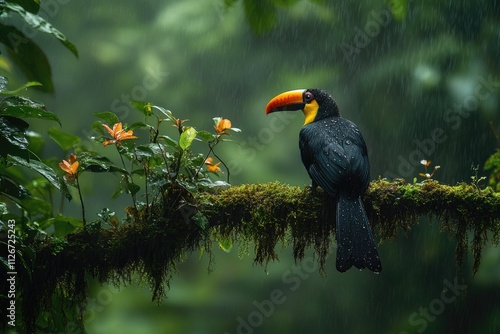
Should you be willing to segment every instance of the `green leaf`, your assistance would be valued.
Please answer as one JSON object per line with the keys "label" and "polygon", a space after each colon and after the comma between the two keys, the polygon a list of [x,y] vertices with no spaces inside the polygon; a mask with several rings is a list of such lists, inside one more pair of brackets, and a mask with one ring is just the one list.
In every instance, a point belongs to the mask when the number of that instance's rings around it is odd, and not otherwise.
{"label": "green leaf", "polygon": [[133,195],[134,195],[140,191],[140,186],[139,186],[136,184],[131,182],[127,182],[127,186],[126,188],[128,192],[129,193]]}
{"label": "green leaf", "polygon": [[193,127],[186,127],[186,129],[181,133],[179,141],[179,145],[183,151],[184,150],[187,149],[192,143],[195,138],[196,138],[197,132]]}
{"label": "green leaf", "polygon": [[12,197],[19,199],[23,199],[29,197],[30,194],[26,188],[14,181],[0,175],[0,193]]}
{"label": "green leaf", "polygon": [[188,191],[193,194],[198,193],[198,185],[192,181],[186,180],[177,179],[177,183],[178,183]]}
{"label": "green leaf", "polygon": [[53,90],[53,84],[51,76],[51,70],[49,62],[43,50],[30,39],[25,36],[21,31],[14,27],[0,24],[0,43],[2,43],[8,48],[7,51],[11,59],[26,76],[28,80],[40,82],[42,86],[40,90],[51,93]]}
{"label": "green leaf", "polygon": [[133,100],[135,101],[131,101],[131,105],[146,116],[148,116],[152,115],[152,106],[150,102],[148,102]]}
{"label": "green leaf", "polygon": [[143,122],[136,122],[132,124],[127,126],[126,129],[127,131],[139,129],[147,129],[151,126]]}
{"label": "green leaf", "polygon": [[30,151],[35,153],[36,154],[40,154],[44,146],[45,142],[44,137],[38,133],[33,131],[26,131],[25,135],[28,140],[29,144],[29,149]]}
{"label": "green leaf", "polygon": [[40,0],[11,0],[10,2],[19,4],[20,5],[25,9],[30,12],[35,14],[38,13],[38,12],[40,8]]}
{"label": "green leaf", "polygon": [[175,117],[173,116],[171,111],[159,106],[154,105],[151,107],[158,110],[165,116],[166,116],[169,121],[174,122],[175,122]]}
{"label": "green leaf", "polygon": [[113,193],[112,198],[116,198],[120,196],[122,194],[129,194],[134,195],[140,190],[140,186],[137,185],[129,181],[126,176],[121,179],[120,184],[118,189]]}
{"label": "green leaf", "polygon": [[205,229],[209,226],[209,222],[205,215],[204,215],[199,211],[195,213],[191,218],[202,230],[207,230]]}
{"label": "green leaf", "polygon": [[62,131],[55,127],[51,127],[48,131],[48,136],[52,139],[61,147],[63,151],[69,151],[70,149],[75,147],[80,143],[81,139],[80,137],[66,133]]}
{"label": "green leaf", "polygon": [[216,135],[211,133],[203,130],[198,132],[199,137],[206,142],[208,142],[214,140],[216,137]]}
{"label": "green leaf", "polygon": [[212,189],[222,187],[228,187],[231,185],[230,184],[224,181],[219,180],[215,181],[213,181],[208,178],[203,178],[198,181],[198,185],[203,188],[206,189]]}
{"label": "green leaf", "polygon": [[[136,147],[135,153],[138,159],[141,160],[139,159],[154,157],[155,155],[155,153],[148,143],[147,145],[140,145]],[[157,146],[157,144],[153,144],[156,146]]]}
{"label": "green leaf", "polygon": [[9,156],[9,158],[13,163],[15,165],[26,167],[32,170],[37,172],[47,179],[55,188],[61,191],[61,183],[59,177],[52,168],[40,161],[34,159],[26,160],[20,157],[14,156]]}
{"label": "green leaf", "polygon": [[117,116],[117,115],[111,112],[96,112],[92,114],[96,117],[99,118],[109,125],[112,128],[113,125],[120,122]]}
{"label": "green leaf", "polygon": [[10,116],[20,118],[32,118],[48,120],[54,121],[61,125],[59,118],[53,113],[46,110],[44,105],[28,98],[17,96],[11,96],[3,99],[0,103],[0,116]]}
{"label": "green leaf", "polygon": [[52,214],[52,205],[48,202],[42,199],[35,197],[31,197],[31,196],[21,200],[20,204],[29,214],[32,217],[39,215],[45,216],[45,217],[53,215]]}
{"label": "green leaf", "polygon": [[4,87],[0,87],[0,94],[9,95],[13,95],[25,90],[30,87],[37,86],[42,86],[42,84],[36,81],[30,81],[24,85],[14,90],[8,91],[10,90],[1,89]]}
{"label": "green leaf", "polygon": [[0,156],[5,156],[9,155],[26,157],[28,156],[28,141],[26,137],[26,130],[29,126],[28,123],[18,118],[12,117],[0,117]]}
{"label": "green leaf", "polygon": [[97,121],[92,122],[91,127],[92,130],[99,134],[99,135],[104,136],[108,134],[104,127],[103,126],[101,121],[97,120]]}
{"label": "green leaf", "polygon": [[58,225],[62,225],[64,226],[64,230],[72,230],[69,232],[72,232],[75,228],[79,228],[83,227],[83,223],[81,219],[79,219],[72,217],[60,215],[58,215],[58,216],[50,218],[44,221],[44,222],[40,227],[44,229],[46,229],[52,226],[55,226],[57,230]]}
{"label": "green leaf", "polygon": [[233,243],[232,238],[228,237],[224,238],[221,237],[217,239],[217,241],[219,246],[224,252],[228,253],[232,250],[233,246]]}
{"label": "green leaf", "polygon": [[5,7],[12,11],[16,12],[23,18],[25,22],[29,24],[32,28],[45,33],[53,35],[56,38],[69,50],[78,58],[78,51],[76,47],[58,30],[54,27],[47,21],[38,15],[28,12],[24,8],[19,5],[12,3],[7,2]]}
{"label": "green leaf", "polygon": [[129,174],[126,170],[115,165],[112,161],[105,157],[100,156],[94,152],[83,152],[78,155],[78,160],[80,163],[80,167],[83,170],[93,172],[118,172],[124,174]]}
{"label": "green leaf", "polygon": [[163,139],[167,145],[173,148],[178,149],[179,145],[179,144],[176,140],[171,138],[171,137],[165,135],[161,135],[157,137],[160,139]]}

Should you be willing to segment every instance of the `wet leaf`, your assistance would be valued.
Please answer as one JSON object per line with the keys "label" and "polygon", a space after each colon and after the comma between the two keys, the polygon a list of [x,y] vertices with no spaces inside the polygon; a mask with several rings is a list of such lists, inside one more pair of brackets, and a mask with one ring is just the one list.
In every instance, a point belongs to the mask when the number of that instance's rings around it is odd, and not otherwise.
{"label": "wet leaf", "polygon": [[46,110],[44,105],[38,102],[32,100],[28,98],[16,96],[12,96],[3,99],[0,103],[0,116],[10,116],[20,118],[32,118],[48,120],[55,121],[61,125],[59,118],[53,113]]}
{"label": "wet leaf", "polygon": [[5,178],[4,176],[0,176],[0,193],[11,197],[19,199],[23,199],[29,197],[30,194],[27,189],[13,180]]}
{"label": "wet leaf", "polygon": [[114,124],[119,123],[119,119],[118,119],[117,115],[111,112],[96,112],[92,114],[94,115],[94,116],[104,121],[104,123],[106,123],[112,126]]}
{"label": "wet leaf", "polygon": [[129,125],[126,128],[127,131],[139,129],[148,129],[150,126],[147,124],[143,122],[136,122]]}
{"label": "wet leaf", "polygon": [[20,5],[26,10],[32,13],[37,14],[40,9],[40,0],[15,0],[10,2],[16,3]]}
{"label": "wet leaf", "polygon": [[116,198],[120,196],[122,194],[128,194],[135,195],[140,190],[140,186],[137,185],[131,182],[127,179],[127,176],[123,176],[119,184],[119,186],[115,191],[112,196],[112,198]]}
{"label": "wet leaf", "polygon": [[16,89],[10,91],[5,89],[6,87],[1,84],[0,85],[0,93],[6,95],[13,95],[25,90],[30,87],[41,86],[43,85],[39,82],[35,81],[31,81],[20,87]]}
{"label": "wet leaf", "polygon": [[198,131],[198,135],[203,141],[208,142],[215,139],[216,137],[216,135],[204,130],[200,131]]}
{"label": "wet leaf", "polygon": [[145,158],[154,157],[155,155],[155,153],[152,148],[148,145],[140,145],[136,147],[135,151],[136,157],[140,160]]}
{"label": "wet leaf", "polygon": [[12,3],[7,2],[5,6],[7,9],[17,13],[23,18],[26,23],[30,25],[33,29],[49,34],[53,36],[57,39],[69,50],[78,58],[78,53],[77,49],[74,44],[69,41],[59,30],[54,27],[50,23],[40,16],[27,11],[19,5]]}
{"label": "wet leaf", "polygon": [[27,154],[28,145],[28,141],[26,137],[26,130],[29,126],[29,124],[21,119],[13,117],[0,117],[0,156],[6,156],[7,154],[26,157],[28,153]]}
{"label": "wet leaf", "polygon": [[133,100],[135,101],[131,101],[131,105],[146,116],[150,116],[152,113],[152,106],[150,102],[148,102]]}
{"label": "wet leaf", "polygon": [[41,87],[39,89],[46,92],[53,92],[53,84],[51,76],[51,68],[48,60],[43,50],[30,39],[25,36],[21,31],[14,27],[0,24],[0,42],[6,46],[8,55],[17,66],[30,81],[36,81],[41,83]]}
{"label": "wet leaf", "polygon": [[44,163],[40,161],[34,159],[26,160],[20,157],[14,156],[9,156],[9,158],[15,165],[22,166],[26,167],[37,172],[47,179],[56,189],[62,191],[62,186],[58,174],[50,167]]}
{"label": "wet leaf", "polygon": [[178,149],[179,145],[179,144],[176,140],[171,138],[171,137],[165,135],[161,135],[157,137],[163,139],[168,146]]}
{"label": "wet leaf", "polygon": [[117,172],[123,174],[128,174],[128,172],[122,168],[115,165],[112,161],[105,157],[100,156],[93,152],[83,152],[78,155],[81,169],[87,171],[100,173],[101,172]]}

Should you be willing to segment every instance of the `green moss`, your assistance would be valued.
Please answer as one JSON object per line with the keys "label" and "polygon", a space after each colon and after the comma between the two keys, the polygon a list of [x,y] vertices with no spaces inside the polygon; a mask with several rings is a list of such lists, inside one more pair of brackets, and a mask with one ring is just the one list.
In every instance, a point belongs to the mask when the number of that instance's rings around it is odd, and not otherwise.
{"label": "green moss", "polygon": [[[275,182],[266,184],[243,185],[212,193],[200,193],[195,198],[179,189],[165,197],[164,205],[152,209],[152,216],[146,219],[138,215],[131,224],[107,231],[93,224],[85,230],[69,236],[64,241],[47,239],[35,245],[37,256],[32,273],[21,273],[23,304],[23,315],[28,328],[32,328],[38,316],[50,307],[52,295],[59,294],[79,305],[85,303],[88,277],[95,277],[101,282],[112,282],[117,285],[130,283],[132,274],[138,272],[151,287],[153,300],[160,301],[165,295],[171,279],[177,270],[176,265],[191,251],[202,249],[211,257],[211,241],[230,239],[244,248],[254,244],[255,262],[264,266],[278,259],[277,245],[292,245],[295,261],[301,260],[307,248],[313,248],[322,271],[335,233],[335,207],[328,200],[321,189],[299,188]],[[451,234],[457,241],[456,257],[459,268],[470,248],[474,259],[473,272],[478,271],[482,250],[489,238],[496,245],[500,239],[500,195],[490,189],[480,190],[474,185],[464,183],[454,186],[443,185],[431,180],[415,184],[407,184],[402,179],[391,182],[380,179],[372,182],[363,199],[367,213],[376,233],[384,240],[406,232],[424,215],[436,218],[442,222],[442,230]],[[207,226],[199,223],[200,212],[208,222]],[[469,243],[468,234],[473,237]]]}

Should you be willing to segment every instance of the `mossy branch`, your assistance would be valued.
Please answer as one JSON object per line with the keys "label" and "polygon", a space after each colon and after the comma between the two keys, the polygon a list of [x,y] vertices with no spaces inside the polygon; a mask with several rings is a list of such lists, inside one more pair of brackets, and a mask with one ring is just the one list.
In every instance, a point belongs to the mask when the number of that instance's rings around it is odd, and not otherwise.
{"label": "mossy branch", "polygon": [[[271,260],[279,259],[275,248],[278,243],[291,244],[295,260],[302,259],[307,248],[312,247],[323,269],[333,239],[335,228],[335,209],[320,190],[314,192],[308,188],[295,187],[279,183],[235,186],[215,193],[201,193],[194,197],[187,196],[181,192],[166,196],[167,202],[160,208],[153,208],[152,215],[157,219],[142,221],[139,215],[135,223],[114,229],[105,230],[91,224],[84,231],[68,236],[66,240],[45,240],[36,245],[37,255],[31,274],[20,273],[24,318],[31,327],[43,308],[47,308],[57,287],[69,299],[79,303],[85,302],[87,286],[86,279],[90,276],[97,278],[100,282],[127,283],[131,281],[131,274],[136,271],[150,283],[154,300],[161,300],[179,261],[189,252],[203,248],[212,259],[211,247],[214,240],[231,240],[244,245],[255,244],[255,262],[265,265]],[[498,245],[500,236],[500,193],[495,193],[491,189],[481,190],[474,184],[443,185],[431,180],[415,184],[408,184],[403,181],[393,181],[378,180],[372,182],[363,200],[366,210],[375,232],[382,240],[395,237],[399,231],[408,231],[421,215],[437,217],[441,222],[443,231],[451,233],[457,240],[457,263],[460,267],[469,248],[468,233],[473,232],[471,246],[474,259],[474,273],[479,268],[481,251],[490,236],[493,243]],[[202,213],[208,221],[208,225],[202,228],[196,221]]]}

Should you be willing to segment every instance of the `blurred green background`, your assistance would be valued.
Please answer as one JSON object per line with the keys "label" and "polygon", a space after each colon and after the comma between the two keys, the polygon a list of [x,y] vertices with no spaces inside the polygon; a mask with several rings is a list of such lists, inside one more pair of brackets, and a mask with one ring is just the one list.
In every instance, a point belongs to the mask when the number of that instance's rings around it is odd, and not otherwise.
{"label": "blurred green background", "polygon": [[[339,103],[342,115],[358,124],[368,145],[372,177],[401,177],[410,181],[423,171],[419,159],[428,159],[442,168],[433,177],[443,183],[470,182],[471,165],[482,165],[498,146],[493,129],[500,130],[500,5],[496,0],[468,1],[435,0],[417,1],[226,1],[218,0],[118,1],[43,1],[41,14],[78,46],[80,56],[77,60],[54,39],[41,34],[35,38],[47,54],[52,66],[55,94],[33,93],[61,118],[64,131],[88,138],[94,111],[113,111],[127,124],[142,119],[127,102],[132,99],[147,100],[171,110],[177,117],[189,119],[192,126],[209,130],[214,116],[226,117],[244,132],[232,135],[241,145],[221,145],[219,155],[231,167],[231,184],[279,181],[304,187],[310,183],[299,157],[298,134],[304,117],[299,113],[264,116],[266,102],[282,91],[300,88],[326,88]],[[198,333],[500,333],[500,251],[486,246],[479,272],[473,278],[467,261],[462,277],[455,266],[455,239],[439,230],[440,222],[423,219],[414,229],[392,241],[386,240],[378,247],[385,270],[379,275],[352,270],[342,275],[334,270],[334,256],[328,260],[326,277],[321,277],[311,254],[302,262],[294,264],[290,248],[283,247],[279,262],[270,263],[267,269],[253,265],[252,251],[234,249],[229,255],[215,248],[214,272],[207,274],[208,260],[196,253],[188,256],[173,279],[167,298],[159,307],[153,303],[146,283],[138,281],[128,287],[93,286],[85,315],[86,333]],[[108,201],[115,180],[85,175],[81,180],[90,220],[105,206],[115,209],[120,217],[128,199]],[[56,146],[47,145],[47,155],[64,158]],[[32,128],[43,133],[52,124],[38,123]],[[436,130],[442,134],[439,142],[431,138]],[[78,215],[77,202],[71,209]],[[459,283],[464,279],[466,291]]]}

